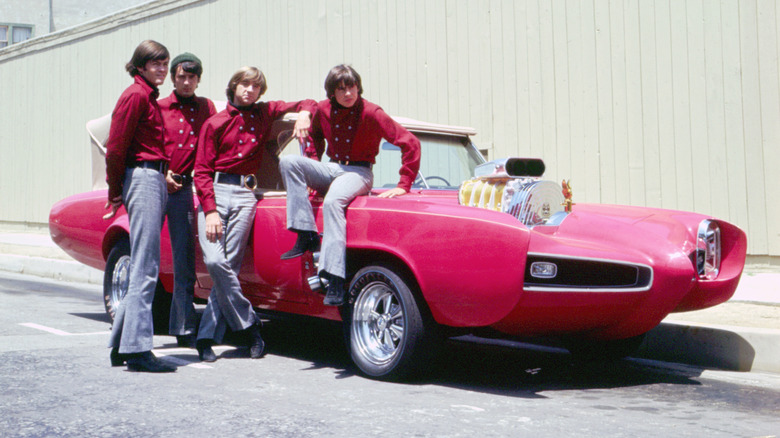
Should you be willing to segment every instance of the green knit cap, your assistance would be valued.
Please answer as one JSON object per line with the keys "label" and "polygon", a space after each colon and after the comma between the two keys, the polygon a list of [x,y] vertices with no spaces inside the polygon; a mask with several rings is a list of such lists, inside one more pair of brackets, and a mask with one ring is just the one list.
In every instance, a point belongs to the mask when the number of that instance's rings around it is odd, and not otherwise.
{"label": "green knit cap", "polygon": [[175,73],[177,65],[184,62],[192,62],[196,63],[201,66],[202,66],[201,60],[193,54],[188,52],[184,52],[174,58],[170,65],[170,69],[173,75]]}

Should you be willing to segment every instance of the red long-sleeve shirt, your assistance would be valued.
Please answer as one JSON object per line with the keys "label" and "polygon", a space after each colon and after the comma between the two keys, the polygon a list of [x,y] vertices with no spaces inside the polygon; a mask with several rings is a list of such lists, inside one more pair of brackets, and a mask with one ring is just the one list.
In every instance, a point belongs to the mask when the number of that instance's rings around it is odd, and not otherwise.
{"label": "red long-sleeve shirt", "polygon": [[360,98],[351,108],[346,108],[327,100],[318,102],[312,125],[313,148],[309,147],[306,152],[310,157],[320,159],[325,151],[325,140],[327,140],[327,155],[333,160],[363,161],[374,162],[383,138],[402,150],[402,164],[399,171],[400,177],[398,187],[409,191],[419,171],[421,152],[420,142],[416,137],[385,113],[380,106]]}
{"label": "red long-sleeve shirt", "polygon": [[150,84],[140,75],[136,75],[133,83],[121,95],[112,114],[112,119],[108,140],[106,144],[106,166],[109,200],[122,195],[122,181],[126,166],[131,163],[138,161],[167,161],[164,144],[163,119],[157,101],[159,94],[158,89]]}
{"label": "red long-sleeve shirt", "polygon": [[165,129],[165,150],[170,162],[169,169],[176,174],[191,174],[194,168],[198,138],[202,126],[208,118],[217,113],[214,103],[208,98],[195,96],[188,98],[181,98],[173,91],[171,95],[158,101],[159,106],[162,113]]}
{"label": "red long-sleeve shirt", "polygon": [[314,113],[316,109],[316,102],[311,99],[297,102],[272,101],[256,103],[246,109],[239,109],[229,103],[225,110],[208,119],[201,129],[197,150],[194,179],[197,193],[204,211],[208,212],[216,208],[213,186],[213,180],[216,172],[247,175],[256,173],[260,167],[262,158],[260,150],[268,140],[273,121],[290,112],[298,112],[304,110]]}

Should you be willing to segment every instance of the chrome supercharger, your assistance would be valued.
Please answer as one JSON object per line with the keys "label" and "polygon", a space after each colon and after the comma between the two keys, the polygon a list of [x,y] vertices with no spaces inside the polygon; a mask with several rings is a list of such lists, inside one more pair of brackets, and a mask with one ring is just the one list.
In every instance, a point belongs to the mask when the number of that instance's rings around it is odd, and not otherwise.
{"label": "chrome supercharger", "polygon": [[475,177],[462,183],[459,192],[459,204],[498,211],[510,214],[527,226],[550,225],[565,217],[563,189],[561,185],[541,178],[545,170],[545,165],[541,159],[527,158],[505,158],[480,165],[475,170]]}

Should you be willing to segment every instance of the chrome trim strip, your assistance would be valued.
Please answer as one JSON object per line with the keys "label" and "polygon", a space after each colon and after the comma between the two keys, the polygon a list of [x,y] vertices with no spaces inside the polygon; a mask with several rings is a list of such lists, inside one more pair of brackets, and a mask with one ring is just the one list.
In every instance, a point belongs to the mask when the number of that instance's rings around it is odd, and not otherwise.
{"label": "chrome trim strip", "polygon": [[574,256],[565,256],[558,254],[535,253],[529,252],[526,257],[537,256],[565,260],[579,260],[599,262],[610,263],[636,267],[643,267],[648,269],[650,273],[649,281],[647,286],[627,288],[584,287],[562,286],[558,287],[552,286],[537,286],[523,287],[523,291],[544,292],[557,292],[555,293],[568,292],[578,293],[585,292],[611,292],[615,293],[632,292],[643,292],[651,289],[654,281],[654,271],[652,267],[645,264],[628,262],[619,260]]}

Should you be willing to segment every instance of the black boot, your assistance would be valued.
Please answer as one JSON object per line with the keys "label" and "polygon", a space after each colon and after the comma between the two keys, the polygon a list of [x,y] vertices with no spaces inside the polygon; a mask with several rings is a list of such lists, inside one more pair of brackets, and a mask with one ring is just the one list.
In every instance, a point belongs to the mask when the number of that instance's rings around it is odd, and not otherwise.
{"label": "black boot", "polygon": [[111,366],[114,367],[122,366],[125,364],[126,358],[124,354],[120,354],[118,351],[118,347],[113,347],[110,354]]}
{"label": "black boot", "polygon": [[318,234],[313,231],[296,231],[298,235],[297,239],[293,248],[280,256],[281,260],[286,260],[302,256],[305,252],[310,251],[314,252],[320,250],[320,239]]}
{"label": "black boot", "polygon": [[200,360],[206,362],[216,362],[217,358],[212,348],[213,342],[211,339],[201,339],[196,341],[196,347],[198,354]]}
{"label": "black boot", "polygon": [[262,324],[261,322],[257,322],[252,326],[248,330],[250,337],[250,357],[254,359],[263,357],[265,353],[265,344],[262,338],[260,331]]}
{"label": "black boot", "polygon": [[170,365],[157,358],[157,357],[149,351],[127,355],[127,371],[160,373],[165,372],[175,372],[178,368],[174,365]]}
{"label": "black boot", "polygon": [[328,282],[326,295],[323,301],[324,305],[335,306],[340,306],[344,304],[345,290],[344,284],[346,279],[330,274],[327,275]]}

